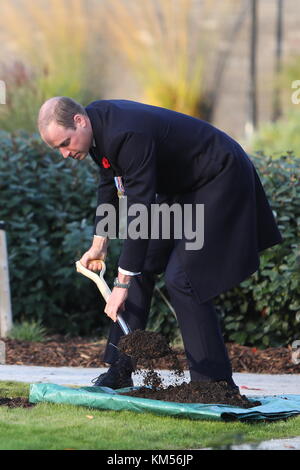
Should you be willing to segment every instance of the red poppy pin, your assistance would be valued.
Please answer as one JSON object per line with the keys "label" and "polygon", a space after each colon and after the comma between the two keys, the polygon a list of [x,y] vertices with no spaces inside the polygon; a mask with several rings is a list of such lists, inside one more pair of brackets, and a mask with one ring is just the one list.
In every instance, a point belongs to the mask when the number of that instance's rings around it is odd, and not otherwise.
{"label": "red poppy pin", "polygon": [[111,165],[110,164],[107,158],[105,157],[103,157],[102,160],[102,166],[105,168],[110,168]]}

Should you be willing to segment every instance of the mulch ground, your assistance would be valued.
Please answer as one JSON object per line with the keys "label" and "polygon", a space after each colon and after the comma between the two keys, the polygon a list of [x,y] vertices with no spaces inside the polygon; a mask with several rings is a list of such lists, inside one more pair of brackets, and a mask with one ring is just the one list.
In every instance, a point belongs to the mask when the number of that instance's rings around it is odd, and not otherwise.
{"label": "mulch ground", "polygon": [[[6,364],[29,365],[56,367],[68,366],[71,367],[89,367],[94,368],[105,367],[106,365],[101,359],[105,347],[106,341],[94,341],[84,338],[75,338],[69,339],[57,335],[48,338],[45,342],[27,342],[5,338],[1,338],[6,344]],[[262,350],[256,348],[244,346],[232,343],[227,343],[227,348],[234,372],[260,373],[275,374],[300,374],[300,364],[294,364],[291,359],[291,348],[287,347],[269,348]],[[172,368],[172,364],[168,358],[159,358],[155,360],[155,368],[168,369]],[[180,349],[176,349],[181,367],[187,369],[187,365],[184,352]]]}

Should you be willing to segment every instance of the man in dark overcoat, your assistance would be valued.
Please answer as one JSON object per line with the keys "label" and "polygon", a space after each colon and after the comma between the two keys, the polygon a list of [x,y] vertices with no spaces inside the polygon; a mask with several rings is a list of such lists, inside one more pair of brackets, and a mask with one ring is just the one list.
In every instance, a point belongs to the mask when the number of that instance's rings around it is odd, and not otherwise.
{"label": "man in dark overcoat", "polygon": [[[120,197],[126,198],[128,210],[127,224],[128,232],[124,239],[113,289],[104,311],[114,322],[111,328],[104,357],[110,368],[96,379],[95,384],[115,388],[132,385],[132,363],[119,354],[117,344],[123,333],[116,319],[120,312],[132,330],[146,328],[156,275],[163,272],[166,287],[179,324],[192,381],[214,381],[225,380],[231,387],[236,387],[232,377],[232,369],[220,328],[213,300],[218,295],[240,284],[259,268],[259,256],[262,251],[283,241],[255,167],[241,146],[228,135],[205,121],[166,109],[126,100],[102,100],[91,103],[85,108],[67,97],[55,97],[44,103],[40,110],[38,124],[42,139],[53,148],[59,149],[64,157],[82,160],[90,155],[99,168],[98,205],[92,246],[81,258],[82,265],[94,271],[100,269],[99,259],[105,260],[110,234],[104,228],[105,211],[100,210],[110,204],[118,213]],[[182,209],[180,221],[175,215],[169,236],[164,236],[159,225],[159,236],[151,237],[154,222],[151,218],[151,207],[165,203],[169,208],[175,204]],[[129,236],[129,226],[134,219],[132,210],[137,204],[143,206],[147,214],[148,236]],[[199,240],[201,232],[202,243],[191,243],[191,232]],[[174,235],[181,223],[181,237]],[[192,226],[187,235],[185,230],[187,222]],[[185,208],[189,208],[189,218],[184,217]]]}

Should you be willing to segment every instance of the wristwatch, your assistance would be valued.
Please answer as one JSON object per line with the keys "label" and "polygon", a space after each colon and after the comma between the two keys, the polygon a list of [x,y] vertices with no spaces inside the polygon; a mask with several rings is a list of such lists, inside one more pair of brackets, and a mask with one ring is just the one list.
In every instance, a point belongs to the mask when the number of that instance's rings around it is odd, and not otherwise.
{"label": "wristwatch", "polygon": [[129,288],[130,286],[130,281],[129,281],[126,283],[122,283],[118,280],[117,276],[114,281],[114,287]]}

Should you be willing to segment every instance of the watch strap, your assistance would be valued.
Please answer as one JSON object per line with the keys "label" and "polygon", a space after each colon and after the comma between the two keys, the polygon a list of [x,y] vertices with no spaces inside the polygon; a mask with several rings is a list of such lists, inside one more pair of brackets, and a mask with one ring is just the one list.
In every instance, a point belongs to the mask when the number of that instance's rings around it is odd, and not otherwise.
{"label": "watch strap", "polygon": [[117,276],[114,281],[114,287],[129,288],[130,284],[130,281],[127,282],[129,283],[122,283],[118,280]]}

